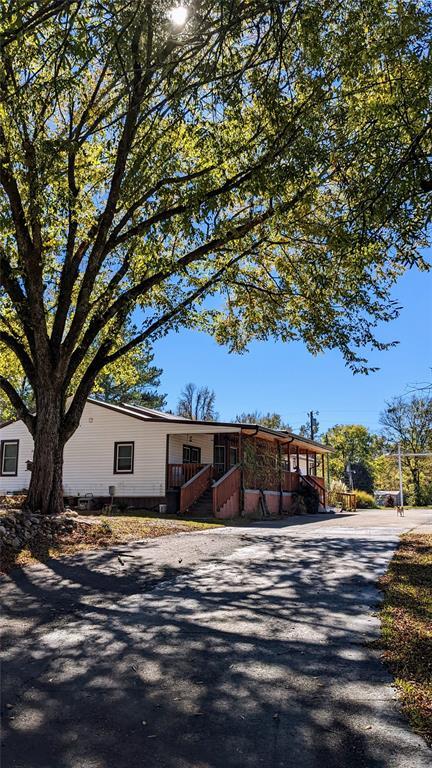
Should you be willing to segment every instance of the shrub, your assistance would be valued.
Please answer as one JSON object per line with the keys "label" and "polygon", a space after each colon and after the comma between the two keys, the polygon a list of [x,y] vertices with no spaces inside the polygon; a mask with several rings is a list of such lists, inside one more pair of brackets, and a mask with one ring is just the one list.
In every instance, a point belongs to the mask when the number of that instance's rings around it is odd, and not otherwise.
{"label": "shrub", "polygon": [[329,491],[332,493],[344,493],[349,492],[348,486],[341,480],[340,479],[332,478],[330,482]]}
{"label": "shrub", "polygon": [[359,490],[355,490],[357,501],[357,508],[363,509],[368,508],[379,508],[373,496],[367,492]]}
{"label": "shrub", "polygon": [[317,490],[305,484],[303,484],[297,492],[297,494],[303,501],[306,508],[306,512],[309,514],[317,514],[319,510],[319,494]]}

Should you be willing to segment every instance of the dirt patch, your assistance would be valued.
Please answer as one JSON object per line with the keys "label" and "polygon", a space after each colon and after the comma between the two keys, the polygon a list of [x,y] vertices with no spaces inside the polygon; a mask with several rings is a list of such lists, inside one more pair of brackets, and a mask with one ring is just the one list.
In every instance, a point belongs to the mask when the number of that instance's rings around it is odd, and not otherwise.
{"label": "dirt patch", "polygon": [[7,558],[2,557],[1,570],[5,574],[13,568],[43,562],[50,558],[58,558],[88,550],[106,548],[129,541],[147,538],[154,538],[171,534],[197,531],[209,528],[218,527],[217,524],[188,521],[165,520],[121,515],[107,518],[96,518],[78,519],[74,529],[65,533],[60,533],[53,539],[49,539],[43,536],[38,537],[19,552],[11,552]]}

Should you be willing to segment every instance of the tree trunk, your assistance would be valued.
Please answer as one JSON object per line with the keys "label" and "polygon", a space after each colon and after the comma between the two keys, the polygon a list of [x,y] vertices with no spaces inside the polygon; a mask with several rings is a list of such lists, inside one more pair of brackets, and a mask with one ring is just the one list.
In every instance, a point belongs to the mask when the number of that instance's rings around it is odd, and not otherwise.
{"label": "tree trunk", "polygon": [[61,513],[64,509],[62,479],[64,442],[61,433],[62,409],[57,399],[46,395],[41,398],[41,408],[37,410],[34,438],[34,447],[32,473],[26,505],[29,509],[45,514],[52,514]]}

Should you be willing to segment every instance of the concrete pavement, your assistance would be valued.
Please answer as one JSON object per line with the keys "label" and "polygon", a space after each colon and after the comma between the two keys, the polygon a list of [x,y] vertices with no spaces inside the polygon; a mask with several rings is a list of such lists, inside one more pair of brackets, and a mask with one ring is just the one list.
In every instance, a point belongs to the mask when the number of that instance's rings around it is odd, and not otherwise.
{"label": "concrete pavement", "polygon": [[405,518],[397,518],[394,510],[345,515],[293,518],[286,521],[175,536],[82,555],[16,571],[0,584],[4,622],[3,711],[5,716],[2,768],[259,768],[425,768],[431,764],[432,753],[401,717],[389,675],[370,644],[380,629],[374,613],[379,597],[375,582],[387,566],[402,531],[432,524],[432,511],[407,512]]}

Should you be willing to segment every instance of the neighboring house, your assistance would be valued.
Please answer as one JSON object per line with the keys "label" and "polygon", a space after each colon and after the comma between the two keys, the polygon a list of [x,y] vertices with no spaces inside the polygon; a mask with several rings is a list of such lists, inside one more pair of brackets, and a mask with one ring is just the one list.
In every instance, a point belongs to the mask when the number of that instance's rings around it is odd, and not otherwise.
{"label": "neighboring house", "polygon": [[392,490],[378,490],[374,492],[374,497],[377,504],[381,506],[387,506],[389,497],[393,498],[393,505],[395,506],[401,504],[400,497],[400,492]]}
{"label": "neighboring house", "polygon": [[[158,509],[159,504],[167,504],[169,511],[201,513],[211,512],[219,517],[229,517],[241,511],[253,511],[264,497],[271,512],[289,508],[293,491],[303,482],[319,490],[321,504],[325,505],[325,457],[330,451],[329,447],[288,432],[272,430],[256,424],[244,424],[196,421],[142,407],[125,404],[115,405],[89,398],[86,405],[78,428],[65,447],[64,462],[64,495],[74,504],[78,496],[93,495],[95,506],[100,506],[109,501],[111,492],[120,501],[137,508]],[[14,421],[0,426],[0,496],[28,488],[33,454],[33,439],[22,421]]]}

